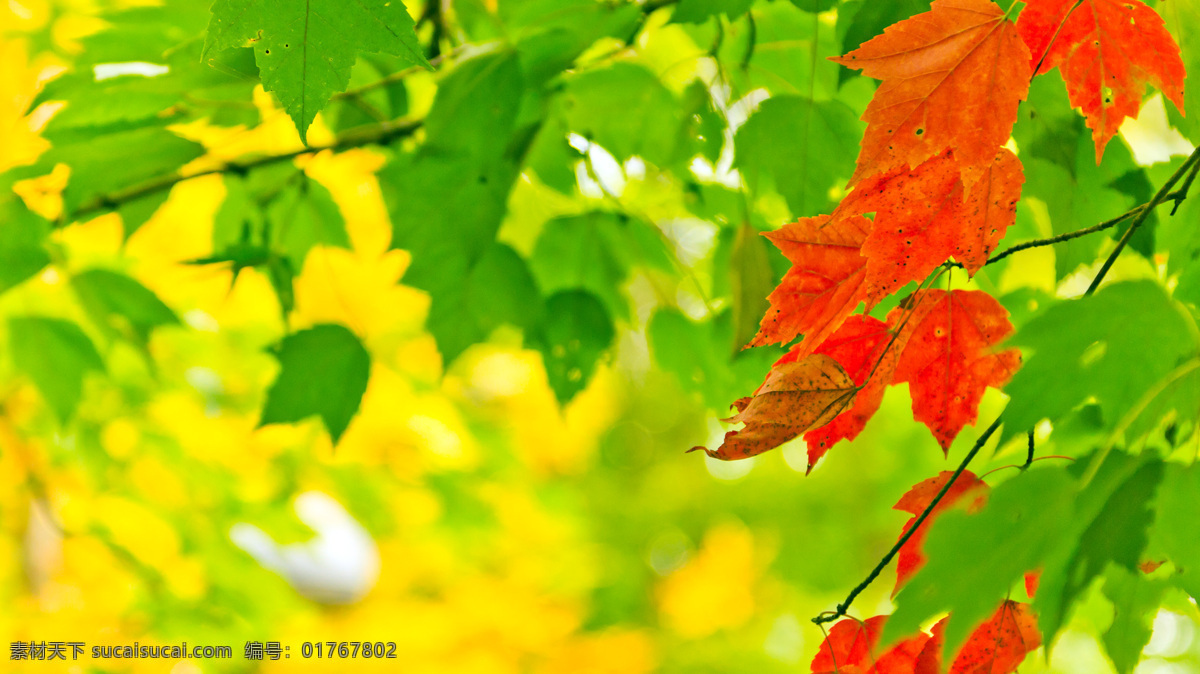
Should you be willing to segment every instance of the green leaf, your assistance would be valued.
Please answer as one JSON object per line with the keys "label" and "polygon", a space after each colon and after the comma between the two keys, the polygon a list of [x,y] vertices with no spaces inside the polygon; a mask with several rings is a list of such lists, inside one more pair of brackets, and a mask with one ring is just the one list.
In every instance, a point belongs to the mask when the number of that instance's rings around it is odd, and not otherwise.
{"label": "green leaf", "polygon": [[[715,108],[710,91],[702,80],[698,79],[692,82],[685,91],[682,98],[683,122],[680,127],[678,145],[682,148],[686,148],[690,145],[696,145],[700,155],[713,164],[717,163],[724,145],[726,125],[723,117]],[[679,157],[688,159],[692,157]]]}
{"label": "green leaf", "polygon": [[143,344],[147,342],[152,329],[162,325],[177,324],[179,320],[172,310],[151,291],[129,276],[103,269],[92,269],[75,275],[70,282],[87,313],[97,325],[107,330],[122,334]]}
{"label": "green leaf", "polygon": [[197,3],[191,0],[167,0],[154,6],[131,7],[104,12],[101,16],[108,29],[87,36],[81,39],[82,50],[74,63],[89,66],[100,63],[121,63],[141,61],[158,62],[182,43],[198,36],[203,32],[208,16],[204,3]]}
{"label": "green leaf", "polygon": [[602,299],[610,313],[628,319],[629,307],[622,288],[631,266],[648,262],[661,268],[667,255],[661,237],[652,224],[630,218],[624,214],[595,211],[583,215],[560,218],[546,224],[537,242],[530,264],[541,290],[548,293],[566,289],[585,289]]}
{"label": "green leaf", "polygon": [[73,141],[142,126],[162,126],[204,117],[216,124],[226,125],[241,124],[252,126],[260,120],[252,98],[258,75],[251,49],[226,50],[201,62],[202,41],[197,38],[171,49],[166,59],[161,52],[147,51],[134,61],[162,68],[162,72],[120,75],[98,79],[86,64],[76,63],[77,70],[52,80],[39,95],[37,102],[64,101],[68,105],[49,121],[43,135],[53,142]]}
{"label": "green leaf", "polygon": [[1092,296],[1054,305],[1023,327],[1009,343],[1033,350],[1004,391],[1012,398],[1005,413],[1005,429],[1002,441],[1033,428],[1044,417],[1056,421],[1078,404],[1093,396],[1102,406],[1106,427],[1114,428],[1140,399],[1197,347],[1195,328],[1185,311],[1155,282],[1133,281],[1105,286]]}
{"label": "green leaf", "polygon": [[1026,101],[1018,108],[1018,118],[1013,129],[1013,136],[1022,152],[1022,161],[1028,165],[1028,159],[1035,158],[1051,162],[1073,173],[1078,165],[1079,137],[1085,135],[1090,139],[1090,133],[1084,134],[1080,115],[1071,108],[1061,74],[1055,70],[1032,79]]}
{"label": "green leaf", "polygon": [[896,595],[897,608],[885,625],[882,642],[893,643],[899,638],[915,633],[926,620],[944,611],[950,611],[955,618],[947,624],[945,650],[953,654],[973,629],[990,615],[1022,574],[1036,568],[1047,554],[1059,544],[1062,536],[1071,526],[1072,502],[1076,495],[1075,481],[1062,468],[1031,469],[991,490],[986,506],[976,515],[954,510],[941,515],[930,528],[923,549],[929,561]]}
{"label": "green leaf", "polygon": [[357,337],[347,328],[334,324],[321,324],[288,336],[283,340],[277,355],[281,368],[278,376],[268,392],[259,425],[296,422],[314,415],[320,416],[335,445],[359,407],[368,382],[371,362],[370,356]]}
{"label": "green leaf", "polygon": [[495,240],[519,166],[532,136],[519,134],[515,126],[524,85],[516,54],[508,50],[484,54],[460,63],[441,84],[428,119],[438,121],[427,127],[427,141],[413,156],[400,156],[379,174],[381,189],[389,206],[393,229],[392,246],[412,252],[412,264],[405,276],[405,283],[429,292],[432,300],[427,324],[448,364],[480,336],[462,327],[466,304],[464,280]]}
{"label": "green leaf", "polygon": [[1193,357],[1164,376],[1139,403],[1123,421],[1126,425],[1125,432],[1126,442],[1131,445],[1167,422],[1163,430],[1165,439],[1177,447],[1195,433],[1197,421],[1200,417],[1200,358]]}
{"label": "green leaf", "polygon": [[528,330],[534,327],[542,318],[542,301],[537,284],[524,260],[509,246],[495,242],[475,265],[466,279],[465,302],[468,310],[475,323],[471,328],[471,337],[484,336],[499,325],[508,324]]}
{"label": "green leaf", "polygon": [[[97,209],[112,208],[105,199],[122,197],[121,191],[138,187],[145,181],[171,175],[188,162],[202,155],[204,151],[199,144],[184,139],[162,128],[150,127],[103,135],[77,142],[55,145],[40,158],[39,165],[48,169],[61,162],[71,166],[71,175],[63,195],[64,217],[69,217],[80,208]],[[147,199],[165,200],[168,191],[164,189],[142,196]],[[127,236],[143,223],[134,221],[125,223]],[[140,215],[148,217],[143,209]]]}
{"label": "green leaf", "polygon": [[78,325],[64,320],[36,317],[15,317],[9,319],[9,343],[12,361],[17,370],[29,376],[59,420],[65,424],[73,414],[81,399],[84,377],[88,371],[104,371],[104,366],[100,355],[91,341]]}
{"label": "green leaf", "polygon": [[[636,3],[611,3],[594,0],[523,0],[519,2],[503,2],[499,4],[499,17],[503,24],[507,38],[514,45],[520,57],[522,69],[530,83],[540,84],[571,67],[575,60],[598,40],[607,37],[624,39],[633,34],[642,15],[641,9]],[[456,13],[462,5],[455,5]],[[492,18],[485,10],[484,15]]]}
{"label": "green leaf", "polygon": [[754,0],[680,0],[672,16],[671,21],[677,23],[702,23],[717,15],[723,14],[730,20],[737,19],[748,11]]}
{"label": "green leaf", "polygon": [[693,321],[675,309],[665,308],[655,312],[647,327],[648,342],[657,367],[675,376],[683,390],[696,393],[707,408],[725,413],[729,407],[731,391],[753,391],[762,381],[763,373],[770,368],[771,363],[783,355],[783,349],[776,347],[763,347],[745,351],[737,351],[731,310],[727,310],[702,322]]}
{"label": "green leaf", "polygon": [[329,191],[314,180],[305,177],[297,184],[290,185],[268,206],[267,213],[274,248],[280,251],[290,259],[294,270],[301,271],[308,252],[315,245],[323,245],[350,248],[350,241],[342,214]]}
{"label": "green leaf", "polygon": [[[1111,155],[1106,152],[1103,164],[1097,167],[1091,135],[1078,114],[1072,110],[1059,75],[1055,72],[1046,77],[1035,78],[1026,103],[1021,106],[1013,135],[1021,149],[1026,177],[1024,194],[1045,203],[1049,217],[1049,228],[1053,234],[1063,234],[1103,222],[1148,199],[1150,190],[1143,173],[1124,144],[1114,144]],[[1125,223],[1102,235],[1074,239],[1054,246],[1057,278],[1062,278],[1095,261],[1104,236],[1119,236],[1129,224]],[[1144,224],[1134,239],[1134,249],[1144,253],[1153,248],[1154,230],[1151,221]]]}
{"label": "green leaf", "polygon": [[842,68],[824,57],[838,53],[839,47],[834,29],[822,23],[817,15],[803,10],[789,2],[778,1],[758,4],[750,10],[754,25],[739,21],[727,27],[718,54],[719,61],[730,65],[741,64],[749,53],[750,59],[746,67],[729,67],[725,73],[735,91],[746,93],[761,87],[776,95],[791,94],[803,95],[816,100],[826,100],[838,93],[838,71]]}
{"label": "green leaf", "polygon": [[563,95],[563,105],[570,130],[603,147],[620,162],[637,155],[659,166],[665,165],[675,158],[677,129],[681,118],[679,102],[654,74],[641,66],[620,62],[608,67],[587,71],[572,79]]}
{"label": "green leaf", "polygon": [[823,12],[837,5],[839,0],[790,0],[793,5],[807,12],[814,13]]}
{"label": "green leaf", "polygon": [[615,337],[615,329],[608,313],[600,300],[590,293],[579,290],[569,290],[552,295],[546,300],[544,321],[532,337],[531,342],[542,353],[549,382],[560,402],[567,402],[586,386],[601,355],[609,349]]}
{"label": "green leaf", "polygon": [[[79,53],[70,64],[75,68],[49,82],[32,102],[31,109],[49,100],[65,101],[68,105],[51,119],[42,135],[54,143],[144,126],[161,126],[205,117],[217,125],[256,124],[259,116],[251,96],[259,78],[251,49],[236,49],[202,59],[203,33],[210,16],[206,4],[185,0],[169,0],[157,6],[137,7],[104,12],[99,16],[106,28],[80,39]],[[95,65],[140,64],[144,74],[115,75],[94,71]]]}
{"label": "green leaf", "polygon": [[734,327],[733,348],[735,352],[743,348],[758,331],[760,320],[769,307],[768,296],[775,286],[776,280],[772,270],[767,242],[764,237],[747,222],[738,227],[730,259],[730,281],[733,304],[732,319]]}
{"label": "green leaf", "polygon": [[[1178,43],[1186,71],[1192,74],[1200,72],[1200,37],[1194,27],[1200,24],[1200,0],[1173,0],[1170,4],[1159,5],[1159,9],[1166,26]],[[1200,144],[1200,121],[1194,113],[1184,116],[1172,104],[1166,104],[1169,120],[1172,126],[1178,129],[1194,144]],[[1184,91],[1184,106],[1188,111],[1200,109],[1200,90],[1190,82]]]}
{"label": "green leaf", "polygon": [[39,273],[51,261],[43,243],[50,232],[49,223],[28,209],[16,195],[10,193],[6,196],[0,196],[0,294]]}
{"label": "green leaf", "polygon": [[1144,574],[1114,565],[1110,565],[1105,576],[1103,593],[1113,603],[1114,617],[1111,625],[1103,636],[1103,643],[1119,674],[1127,674],[1133,671],[1151,637],[1152,619],[1168,586],[1164,580],[1146,578]]}
{"label": "green leaf", "polygon": [[1194,464],[1186,466],[1172,463],[1167,465],[1166,475],[1158,492],[1155,536],[1176,568],[1171,581],[1194,598],[1200,597],[1200,518],[1196,518],[1196,495],[1200,493],[1200,466]]}
{"label": "green leaf", "polygon": [[354,3],[345,3],[338,0],[308,0],[303,4],[286,0],[215,0],[203,54],[231,48],[253,46],[264,88],[275,92],[304,140],[310,124],[334,93],[346,90],[357,54],[364,52],[384,53],[402,57],[413,64],[430,67],[413,32],[414,24],[403,2],[399,0],[360,0]]}
{"label": "green leaf", "polygon": [[531,170],[544,184],[566,195],[573,195],[577,184],[574,164],[584,157],[579,151],[570,145],[566,122],[561,115],[552,115],[544,120],[531,144],[526,160],[526,168]]}
{"label": "green leaf", "polygon": [[829,191],[839,179],[847,179],[853,172],[857,147],[863,132],[863,126],[849,107],[837,101],[815,102],[800,96],[776,96],[765,101],[738,130],[735,138],[736,154],[734,163],[755,193],[771,186],[786,199],[794,215],[801,216],[826,212],[830,201]]}
{"label": "green leaf", "polygon": [[[1095,476],[1074,498],[1070,527],[1062,535],[1057,549],[1045,562],[1038,591],[1033,606],[1039,617],[1039,626],[1044,635],[1044,643],[1052,643],[1068,615],[1071,607],[1096,577],[1102,574],[1110,562],[1134,572],[1147,543],[1147,529],[1153,520],[1152,502],[1163,473],[1163,463],[1150,453],[1137,457],[1112,450]],[[1080,459],[1072,469],[1074,473],[1081,473],[1094,457]]]}
{"label": "green leaf", "polygon": [[[915,15],[929,10],[932,0],[891,0],[883,3],[873,0],[865,0],[860,3],[856,11],[851,12],[839,9],[839,28],[846,22],[842,41],[843,53],[856,49],[863,43],[881,34],[885,28]],[[850,69],[842,69],[843,81],[855,75]]]}

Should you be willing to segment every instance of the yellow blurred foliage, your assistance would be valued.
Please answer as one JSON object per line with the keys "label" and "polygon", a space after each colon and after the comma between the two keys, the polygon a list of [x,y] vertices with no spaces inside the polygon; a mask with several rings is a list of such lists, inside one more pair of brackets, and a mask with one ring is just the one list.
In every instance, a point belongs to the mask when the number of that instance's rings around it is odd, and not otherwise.
{"label": "yellow blurred foliage", "polygon": [[659,609],[664,623],[682,637],[696,639],[711,635],[720,630],[739,627],[755,613],[754,587],[758,574],[758,561],[755,557],[755,543],[752,533],[741,523],[725,523],[714,527],[706,533],[702,546],[695,558],[663,580],[658,591]]}

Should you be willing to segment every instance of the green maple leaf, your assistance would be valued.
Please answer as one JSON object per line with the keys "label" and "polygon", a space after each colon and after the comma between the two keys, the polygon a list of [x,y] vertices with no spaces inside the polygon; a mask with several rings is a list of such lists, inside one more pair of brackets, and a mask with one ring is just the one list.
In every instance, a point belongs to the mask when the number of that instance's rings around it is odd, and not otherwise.
{"label": "green maple leaf", "polygon": [[277,353],[281,368],[278,376],[268,392],[259,425],[297,422],[310,416],[320,416],[335,445],[358,410],[369,379],[370,369],[370,355],[354,333],[343,326],[334,324],[321,324],[290,335],[283,340]]}
{"label": "green maple leaf", "polygon": [[264,89],[275,92],[303,138],[316,113],[324,107],[334,93],[344,91],[348,84],[352,67],[360,52],[385,53],[403,58],[416,65],[431,67],[422,52],[414,31],[414,23],[400,0],[304,0],[216,0],[213,6],[203,55],[230,48],[253,46]]}

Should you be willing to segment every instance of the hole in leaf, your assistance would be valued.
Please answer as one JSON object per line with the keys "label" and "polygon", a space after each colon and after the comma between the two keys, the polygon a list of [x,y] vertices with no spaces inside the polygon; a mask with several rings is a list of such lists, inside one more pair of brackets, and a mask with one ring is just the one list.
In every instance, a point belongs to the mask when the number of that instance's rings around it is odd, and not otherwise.
{"label": "hole in leaf", "polygon": [[915,132],[916,135],[919,136],[923,135],[925,129],[921,128],[917,128]]}

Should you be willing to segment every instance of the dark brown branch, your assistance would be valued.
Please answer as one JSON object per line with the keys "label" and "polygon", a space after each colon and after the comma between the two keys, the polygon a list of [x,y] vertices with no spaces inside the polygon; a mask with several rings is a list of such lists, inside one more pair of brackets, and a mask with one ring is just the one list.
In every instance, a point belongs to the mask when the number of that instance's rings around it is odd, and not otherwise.
{"label": "dark brown branch", "polygon": [[[1135,218],[1106,260],[1087,290],[1085,296],[1092,295],[1134,234],[1145,221],[1156,206],[1168,200],[1175,184],[1191,171],[1200,160],[1200,148],[1196,148],[1193,152],[1160,189],[1156,195],[1145,206]],[[1186,190],[1183,195],[1176,197],[1177,206],[1186,196]]]}
{"label": "dark brown branch", "polygon": [[1169,215],[1174,216],[1179,208],[1186,199],[1191,186],[1200,170],[1200,162],[1196,162],[1193,166],[1181,188],[1167,197],[1168,200],[1172,200],[1175,202]]}
{"label": "dark brown branch", "polygon": [[[1130,218],[1138,215],[1151,204],[1147,203],[1135,207],[1120,215],[1092,226],[1046,238],[1033,240],[1014,245],[990,257],[985,265],[993,264],[1015,253],[1034,248],[1060,243],[1109,229],[1121,223]],[[1183,187],[1168,194],[1158,205],[1170,201],[1176,201],[1176,206],[1187,198],[1190,183],[1186,183]],[[956,262],[948,262],[947,266],[961,268],[963,264]],[[1195,169],[1200,169],[1200,163],[1193,167],[1194,171],[1190,176],[1195,177]]]}
{"label": "dark brown branch", "polygon": [[[226,163],[214,168],[187,174],[175,172],[154,178],[124,189],[90,199],[68,215],[72,220],[103,210],[113,209],[123,204],[151,194],[167,190],[180,182],[202,176],[230,172],[242,172],[258,167],[286,161],[302,155],[315,153],[325,150],[343,150],[366,145],[381,144],[412,135],[422,126],[423,120],[400,119],[346,132],[336,137],[334,141],[324,145],[312,146],[281,154],[262,156]],[[68,214],[59,219],[61,225]]]}
{"label": "dark brown branch", "polygon": [[928,518],[948,492],[950,488],[1002,423],[1002,416],[998,416],[982,434],[946,483],[908,529],[861,583],[852,590],[843,602],[838,604],[835,611],[825,612],[811,620],[818,625],[836,620],[844,616],[857,596],[872,583]]}
{"label": "dark brown branch", "polygon": [[1142,204],[1114,218],[1095,225],[1047,238],[1034,240],[1015,245],[989,258],[985,265],[993,264],[1014,253],[1033,248],[1042,247],[1059,243],[1109,229],[1140,213],[1147,208],[1147,204]]}
{"label": "dark brown branch", "polygon": [[[328,150],[341,150],[368,145],[385,143],[412,135],[423,125],[423,121],[403,118],[349,131],[339,136],[331,143],[320,146],[312,146],[283,154],[262,156],[223,164],[215,168],[188,174],[177,171],[150,179],[123,189],[97,196],[83,203],[71,213],[61,215],[57,225],[62,226],[67,218],[74,219],[101,211],[113,209],[138,198],[166,190],[183,181],[202,176],[230,172],[239,172],[292,159],[298,156]],[[418,65],[395,72],[372,83],[332,95],[331,100],[357,99],[367,92],[402,80],[409,75],[426,69]],[[630,42],[644,26],[645,17],[657,10],[675,4],[679,0],[648,0],[642,6],[642,20],[634,34],[630,36]],[[436,55],[429,61],[435,66],[454,54],[454,50]]]}

